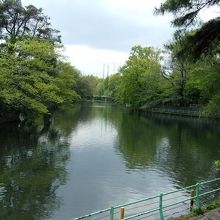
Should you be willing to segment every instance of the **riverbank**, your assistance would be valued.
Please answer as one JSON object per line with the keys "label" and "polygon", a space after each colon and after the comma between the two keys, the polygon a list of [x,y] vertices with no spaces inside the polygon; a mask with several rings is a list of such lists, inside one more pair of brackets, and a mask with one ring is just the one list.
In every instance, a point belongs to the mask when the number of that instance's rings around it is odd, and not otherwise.
{"label": "riverbank", "polygon": [[195,209],[192,214],[180,216],[180,217],[175,218],[175,220],[219,220],[220,218],[220,197],[214,200],[214,201],[203,208],[201,209]]}
{"label": "riverbank", "polygon": [[219,220],[220,218],[220,207],[218,208],[217,208],[206,213],[205,213],[202,215],[197,216],[190,219],[191,220]]}
{"label": "riverbank", "polygon": [[205,213],[201,215],[195,216],[193,217],[189,215],[187,216],[181,216],[177,218],[174,219],[177,220],[219,220],[220,218],[220,207],[215,209],[214,209]]}
{"label": "riverbank", "polygon": [[180,116],[194,118],[198,118],[215,119],[220,119],[220,116],[212,116],[205,114],[205,113],[202,108],[203,107],[166,107],[148,108],[141,107],[134,110],[150,114],[156,114],[167,115]]}
{"label": "riverbank", "polygon": [[152,113],[166,114],[173,115],[178,115],[192,117],[202,117],[202,111],[200,109],[196,108],[153,108],[149,110],[146,111],[150,111]]}

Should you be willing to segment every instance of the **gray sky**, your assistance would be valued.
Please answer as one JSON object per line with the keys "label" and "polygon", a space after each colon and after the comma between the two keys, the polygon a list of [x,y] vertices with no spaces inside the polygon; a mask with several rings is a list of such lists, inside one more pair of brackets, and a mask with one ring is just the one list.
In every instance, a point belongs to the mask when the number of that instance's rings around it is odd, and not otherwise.
{"label": "gray sky", "polygon": [[51,22],[53,27],[61,31],[62,41],[66,48],[64,52],[70,62],[80,70],[86,74],[93,74],[102,76],[103,68],[103,64],[106,64],[105,74],[107,71],[107,67],[109,64],[109,73],[112,73],[126,60],[133,45],[151,46],[162,47],[172,36],[173,30],[170,26],[171,16],[157,16],[153,15],[154,8],[164,1],[158,0],[151,1],[143,0],[22,0],[23,5],[27,5],[32,4],[38,7],[42,7],[47,15],[51,18]]}

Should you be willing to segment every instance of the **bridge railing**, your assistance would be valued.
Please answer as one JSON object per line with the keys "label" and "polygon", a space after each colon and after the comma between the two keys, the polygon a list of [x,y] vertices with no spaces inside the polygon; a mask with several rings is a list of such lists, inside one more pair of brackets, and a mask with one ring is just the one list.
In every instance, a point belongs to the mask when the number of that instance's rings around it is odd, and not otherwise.
{"label": "bridge railing", "polygon": [[216,179],[205,181],[200,182],[190,186],[176,190],[160,194],[150,197],[127,203],[121,205],[115,206],[102,210],[95,212],[76,218],[75,220],[87,219],[96,220],[105,220],[107,219],[112,220],[125,219],[123,220],[136,219],[158,219],[162,220],[167,219],[171,217],[176,217],[183,214],[189,214],[193,208],[198,208],[200,209],[213,200],[217,196],[220,191],[220,178],[216,178]]}

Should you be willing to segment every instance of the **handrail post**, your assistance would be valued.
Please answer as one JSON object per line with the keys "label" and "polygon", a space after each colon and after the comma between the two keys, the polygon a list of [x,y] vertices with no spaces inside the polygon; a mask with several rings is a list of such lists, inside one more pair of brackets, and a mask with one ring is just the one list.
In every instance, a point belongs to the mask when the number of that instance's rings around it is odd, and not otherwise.
{"label": "handrail post", "polygon": [[159,199],[160,199],[159,202],[160,216],[160,220],[164,220],[163,211],[163,194],[160,194]]}
{"label": "handrail post", "polygon": [[110,212],[110,220],[114,220],[114,207],[111,207]]}
{"label": "handrail post", "polygon": [[195,189],[193,189],[191,190],[191,194],[190,207],[190,211],[192,211],[194,203],[195,191]]}
{"label": "handrail post", "polygon": [[196,186],[196,200],[198,208],[201,209],[201,202],[199,194],[200,190],[200,183],[197,183]]}
{"label": "handrail post", "polygon": [[124,210],[123,206],[120,210],[120,220],[123,220],[124,218]]}

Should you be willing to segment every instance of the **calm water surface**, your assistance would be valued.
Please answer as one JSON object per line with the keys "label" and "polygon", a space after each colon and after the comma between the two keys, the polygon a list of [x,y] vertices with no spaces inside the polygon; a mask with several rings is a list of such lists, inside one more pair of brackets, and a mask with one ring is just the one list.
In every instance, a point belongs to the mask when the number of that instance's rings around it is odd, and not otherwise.
{"label": "calm water surface", "polygon": [[214,161],[220,158],[219,142],[220,138],[220,127],[217,122],[203,121],[196,119],[167,117],[163,116],[142,116],[114,106],[98,104],[91,105],[81,105],[57,112],[49,123],[34,128],[13,124],[5,124],[0,126],[0,220],[38,220],[43,219],[52,220],[68,220],[74,217],[114,205],[131,201],[193,184],[202,179],[211,179],[219,175],[215,169]]}

